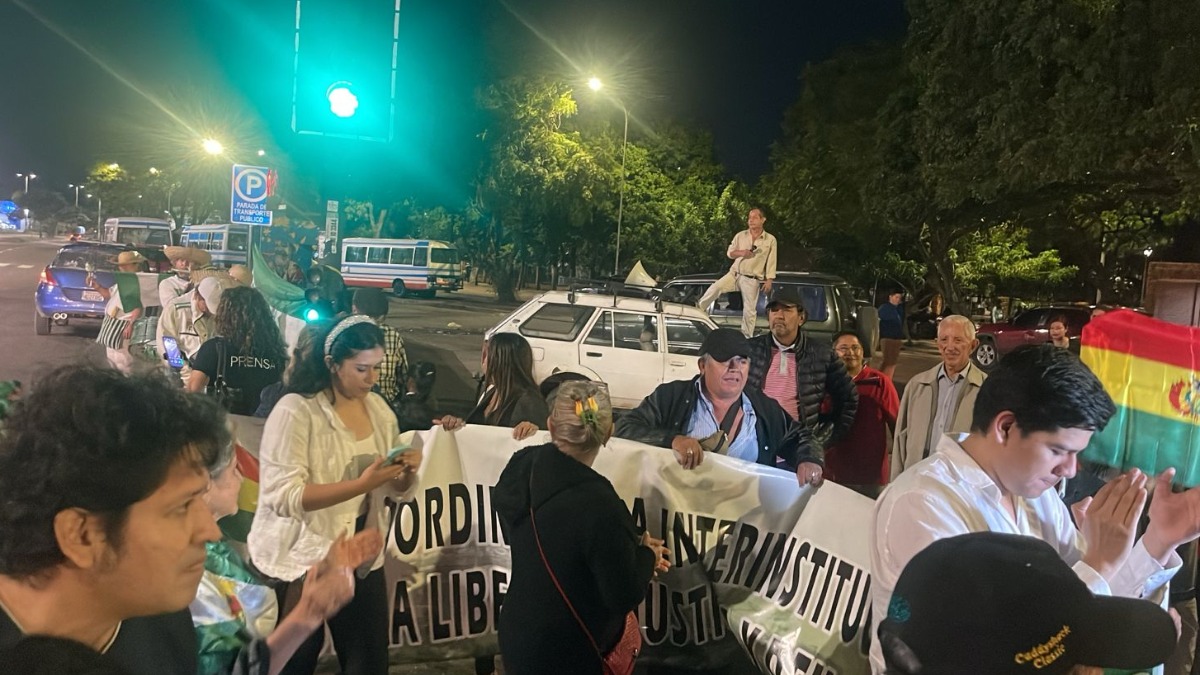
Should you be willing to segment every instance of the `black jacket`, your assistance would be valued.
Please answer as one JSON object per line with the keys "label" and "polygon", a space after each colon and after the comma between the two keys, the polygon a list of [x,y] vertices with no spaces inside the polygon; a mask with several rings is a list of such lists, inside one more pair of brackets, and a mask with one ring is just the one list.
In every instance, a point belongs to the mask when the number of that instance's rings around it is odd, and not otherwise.
{"label": "black jacket", "polygon": [[[842,361],[826,343],[810,339],[801,329],[795,342],[798,409],[801,421],[809,430],[816,445],[826,449],[845,436],[853,425],[858,405],[857,390]],[[762,392],[775,347],[772,334],[767,333],[751,338],[750,370],[746,388]],[[820,415],[821,404],[827,394],[831,398],[832,412],[827,415]]]}
{"label": "black jacket", "polygon": [[538,533],[546,556],[560,584],[603,652],[610,650],[622,633],[625,616],[642,601],[654,569],[654,553],[642,545],[631,514],[608,480],[589,467],[568,456],[551,443],[522,449],[513,455],[497,482],[492,499],[512,553],[512,576],[499,619],[499,641],[506,672],[515,675],[527,673],[602,673],[600,660],[552,582],[539,553],[529,515],[530,505],[534,508]]}
{"label": "black jacket", "polygon": [[[698,376],[690,380],[682,380],[665,383],[656,388],[637,408],[617,419],[614,436],[670,449],[673,437],[685,434],[696,403]],[[823,463],[822,455],[813,447],[808,429],[794,422],[778,403],[748,386],[744,391],[756,413],[756,430],[759,446],[758,464],[776,467],[776,458],[781,458],[792,468],[802,462]]]}
{"label": "black jacket", "polygon": [[495,393],[494,389],[482,396],[478,403],[465,419],[466,423],[510,427],[524,421],[533,422],[540,429],[544,429],[549,415],[545,399],[536,388],[521,391],[519,396],[505,402],[491,415],[486,414],[486,409]]}

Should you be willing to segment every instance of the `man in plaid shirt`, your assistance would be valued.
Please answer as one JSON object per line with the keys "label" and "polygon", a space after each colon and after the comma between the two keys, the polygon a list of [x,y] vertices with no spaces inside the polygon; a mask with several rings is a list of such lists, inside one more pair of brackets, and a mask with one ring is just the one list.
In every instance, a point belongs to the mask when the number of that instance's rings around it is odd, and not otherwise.
{"label": "man in plaid shirt", "polygon": [[406,374],[409,369],[403,341],[398,331],[384,322],[388,312],[388,300],[380,288],[363,288],[355,291],[352,301],[352,313],[367,315],[376,321],[384,335],[384,349],[385,353],[378,382],[379,392],[389,404],[393,403],[402,392],[406,385]]}

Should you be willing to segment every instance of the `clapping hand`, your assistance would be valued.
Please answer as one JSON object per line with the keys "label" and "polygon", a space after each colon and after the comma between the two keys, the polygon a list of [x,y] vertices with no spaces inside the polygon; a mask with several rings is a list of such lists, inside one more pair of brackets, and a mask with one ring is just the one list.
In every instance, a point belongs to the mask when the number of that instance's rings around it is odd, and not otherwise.
{"label": "clapping hand", "polygon": [[353,570],[366,563],[372,561],[378,556],[384,545],[384,541],[380,532],[375,529],[366,529],[350,537],[343,534],[332,545],[319,566],[321,572],[327,572],[336,568],[345,568]]}
{"label": "clapping hand", "polygon": [[1175,475],[1175,469],[1169,468],[1157,477],[1153,497],[1150,502],[1149,511],[1150,522],[1143,541],[1147,551],[1153,557],[1161,562],[1166,560],[1172,550],[1197,538],[1200,534],[1200,487],[1194,487],[1182,492],[1172,492],[1171,483]]}
{"label": "clapping hand", "polygon": [[1106,579],[1112,579],[1131,551],[1135,539],[1137,524],[1147,500],[1146,477],[1141,471],[1134,469],[1112,480],[1101,488],[1094,497],[1084,499],[1073,506],[1072,510],[1076,523],[1086,542],[1086,552],[1081,560]]}

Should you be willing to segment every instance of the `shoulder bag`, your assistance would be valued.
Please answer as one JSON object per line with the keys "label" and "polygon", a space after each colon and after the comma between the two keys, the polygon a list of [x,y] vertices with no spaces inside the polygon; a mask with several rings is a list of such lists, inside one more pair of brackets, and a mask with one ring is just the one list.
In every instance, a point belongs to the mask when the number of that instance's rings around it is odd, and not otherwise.
{"label": "shoulder bag", "polygon": [[218,338],[218,364],[216,376],[208,385],[207,390],[208,395],[214,397],[227,411],[231,410],[235,403],[239,399],[241,392],[240,388],[231,387],[228,383],[225,376],[227,367],[226,344],[225,338]]}
{"label": "shoulder bag", "polygon": [[[597,643],[580,616],[576,611],[556,577],[543,550],[536,524],[534,510],[531,504],[530,509],[530,519],[540,556],[549,575],[560,595],[596,653],[602,664],[604,675],[631,675],[642,644],[642,636],[635,610],[630,612],[625,617],[623,631],[616,645],[606,654],[602,653]],[[532,488],[532,472],[531,470],[530,483]]]}

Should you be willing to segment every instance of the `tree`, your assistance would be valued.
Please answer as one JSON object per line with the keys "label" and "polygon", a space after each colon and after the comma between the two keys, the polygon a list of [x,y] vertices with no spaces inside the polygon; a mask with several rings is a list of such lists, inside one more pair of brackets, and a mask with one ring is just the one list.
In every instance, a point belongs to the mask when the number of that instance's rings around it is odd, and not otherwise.
{"label": "tree", "polygon": [[1200,93],[1193,84],[1200,75],[1200,47],[1192,37],[1200,26],[1196,13],[1163,0],[1138,0],[1117,4],[1063,1],[1048,5],[1030,0],[961,3],[948,0],[910,0],[911,21],[904,54],[909,79],[893,97],[879,126],[883,170],[868,195],[870,209],[905,231],[919,235],[930,284],[956,303],[960,294],[950,253],[963,238],[1007,222],[1040,231],[1056,227],[1079,234],[1073,226],[1090,216],[1080,208],[1086,204],[1093,218],[1129,202],[1172,210],[1197,194],[1194,114],[1200,107]]}
{"label": "tree", "polygon": [[564,121],[575,114],[576,108],[569,86],[545,77],[513,77],[486,88],[479,97],[483,108],[492,114],[492,122],[480,136],[487,147],[487,157],[476,183],[476,209],[481,216],[482,242],[479,263],[489,274],[501,300],[514,301],[518,265],[559,252],[565,244],[564,227],[578,227],[586,221],[591,210],[589,200],[602,173],[577,131],[564,129]]}

